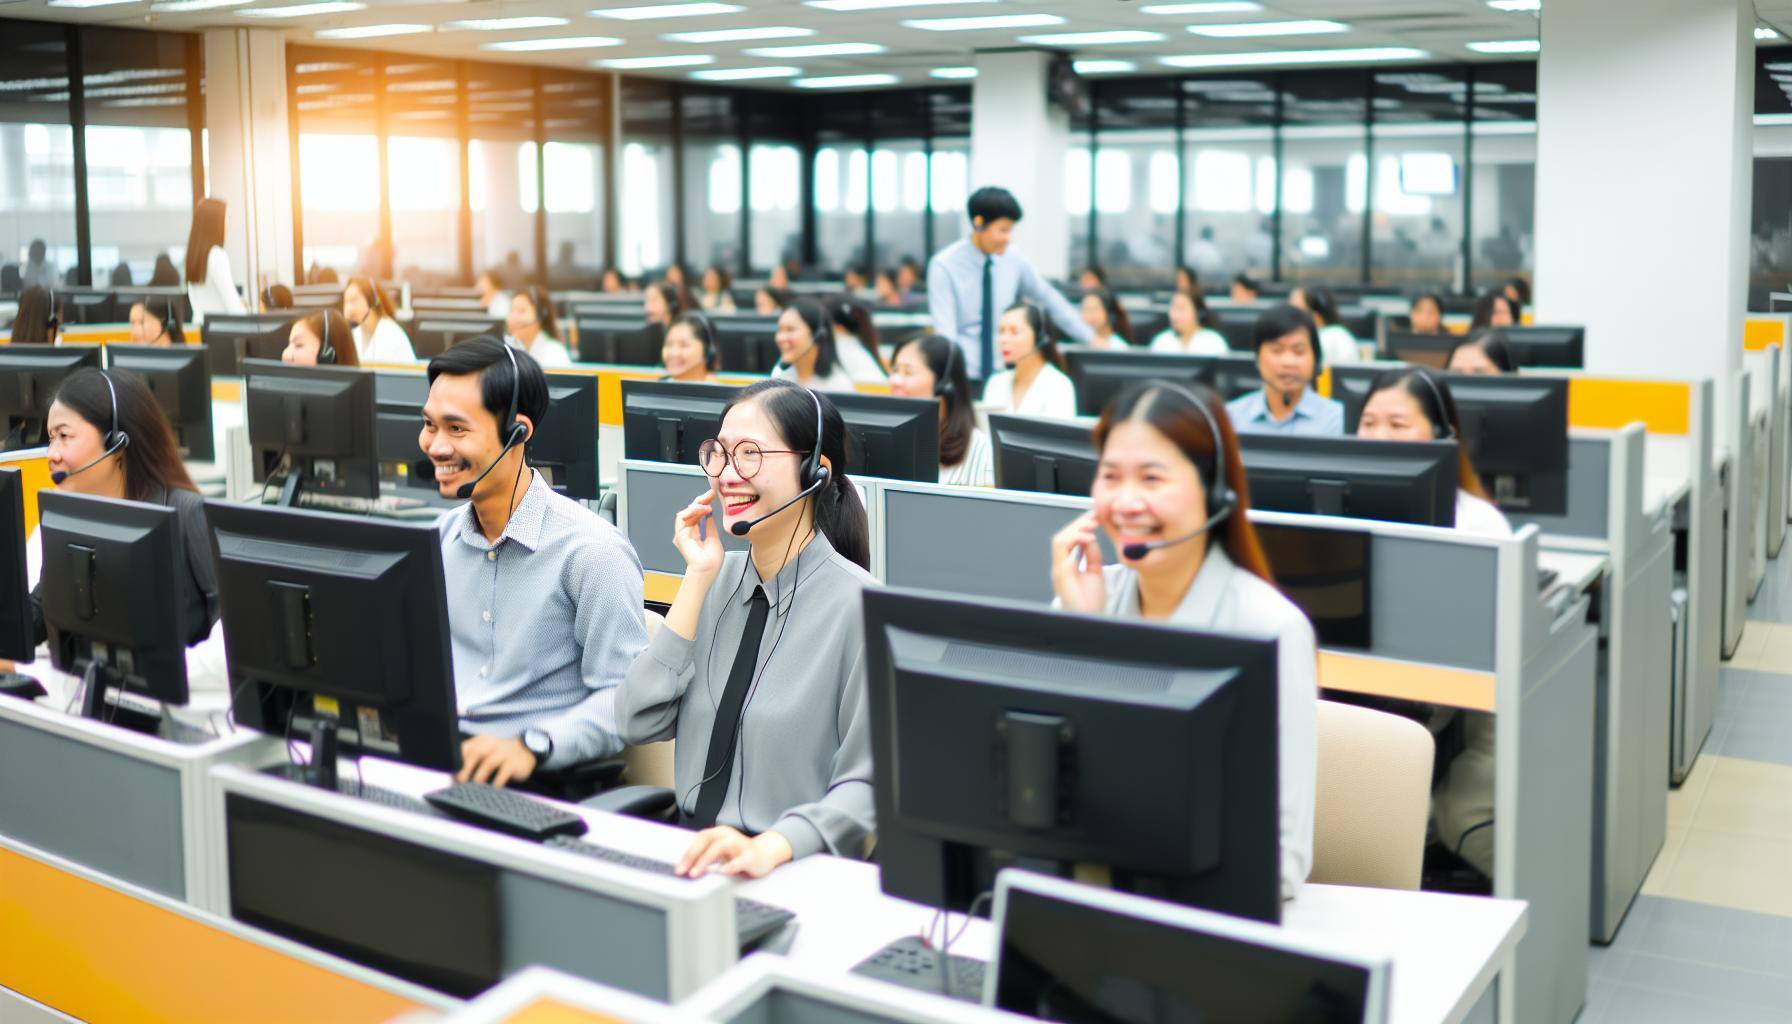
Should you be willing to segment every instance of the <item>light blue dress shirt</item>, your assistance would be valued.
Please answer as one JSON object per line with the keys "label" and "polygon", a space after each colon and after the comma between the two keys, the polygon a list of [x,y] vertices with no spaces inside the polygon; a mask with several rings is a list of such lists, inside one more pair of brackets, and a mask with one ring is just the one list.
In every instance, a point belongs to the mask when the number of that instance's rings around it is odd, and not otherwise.
{"label": "light blue dress shirt", "polygon": [[[1080,342],[1088,343],[1094,334],[1077,309],[1041,278],[1029,262],[1010,251],[989,258],[967,238],[950,244],[932,257],[927,270],[927,295],[933,332],[957,341],[963,350],[968,376],[979,379],[989,377],[997,368],[981,366],[980,340],[983,295],[982,288],[984,259],[994,258],[991,269],[992,307],[997,318],[1021,297],[1039,306],[1064,333]],[[999,354],[992,324],[992,350]]]}
{"label": "light blue dress shirt", "polygon": [[486,542],[470,503],[449,511],[438,521],[448,602],[457,697],[464,732],[517,738],[527,727],[542,730],[552,738],[553,750],[542,766],[553,769],[618,753],[622,747],[615,706],[616,688],[647,643],[643,611],[643,574],[636,551],[615,526],[575,501],[557,494],[540,474],[532,470],[528,488],[496,544]]}
{"label": "light blue dress shirt", "polygon": [[1286,419],[1278,421],[1271,416],[1263,389],[1243,395],[1227,404],[1227,410],[1236,431],[1242,433],[1267,433],[1297,435],[1340,436],[1344,434],[1343,406],[1339,402],[1321,396],[1309,387]]}

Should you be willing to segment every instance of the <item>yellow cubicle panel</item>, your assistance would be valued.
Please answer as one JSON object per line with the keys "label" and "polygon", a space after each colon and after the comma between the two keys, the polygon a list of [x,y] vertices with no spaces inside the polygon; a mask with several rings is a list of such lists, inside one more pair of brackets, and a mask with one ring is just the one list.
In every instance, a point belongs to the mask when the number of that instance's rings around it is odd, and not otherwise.
{"label": "yellow cubicle panel", "polygon": [[506,1024],[622,1024],[621,1020],[592,1010],[575,1007],[550,997],[543,997],[528,1004],[503,1019]]}
{"label": "yellow cubicle panel", "polygon": [[1761,318],[1751,317],[1745,318],[1743,345],[1744,350],[1750,352],[1764,351],[1771,344],[1780,344],[1784,350],[1787,342],[1785,317],[1781,316]]}
{"label": "yellow cubicle panel", "polygon": [[53,487],[47,457],[43,449],[33,449],[14,453],[0,454],[0,467],[16,468],[20,471],[23,490],[25,532],[28,537],[34,533],[39,517],[37,494],[40,490]]}
{"label": "yellow cubicle panel", "polygon": [[0,985],[81,1020],[185,1023],[214,1021],[377,1022],[425,1008],[411,1000],[127,894],[0,847]]}
{"label": "yellow cubicle panel", "polygon": [[1575,376],[1569,378],[1569,423],[1571,427],[1616,430],[1636,421],[1642,423],[1649,434],[1686,436],[1691,431],[1693,388],[1690,382]]}

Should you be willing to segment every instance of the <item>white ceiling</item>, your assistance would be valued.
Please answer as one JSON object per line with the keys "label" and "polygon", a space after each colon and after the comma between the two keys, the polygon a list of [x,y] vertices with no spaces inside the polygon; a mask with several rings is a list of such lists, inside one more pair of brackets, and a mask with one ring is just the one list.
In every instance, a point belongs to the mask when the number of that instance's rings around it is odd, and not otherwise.
{"label": "white ceiling", "polygon": [[[1078,58],[1129,59],[1140,73],[1172,73],[1155,60],[1163,55],[1396,46],[1422,49],[1440,62],[1511,59],[1468,51],[1467,43],[1537,38],[1537,15],[1493,10],[1484,0],[1263,0],[1261,12],[1195,15],[1146,15],[1139,8],[1171,0],[1003,0],[977,3],[949,3],[846,13],[810,7],[797,0],[733,0],[745,10],[728,14],[630,21],[588,16],[589,10],[637,5],[646,0],[366,0],[366,10],[277,20],[243,17],[243,12],[312,0],[254,0],[241,6],[185,13],[152,13],[150,0],[87,8],[50,7],[47,0],[0,0],[0,15],[97,24],[189,30],[225,27],[256,27],[284,31],[290,41],[563,67],[591,67],[604,59],[693,54],[713,55],[712,69],[791,65],[808,77],[877,73],[897,74],[901,85],[926,84],[934,68],[972,64],[976,50],[1022,47],[1021,35],[1127,29],[1161,33],[1164,39],[1145,43],[1064,48]],[[439,25],[458,20],[533,16],[565,17],[567,26],[501,31],[441,30],[357,41],[317,39],[317,30],[396,23]],[[1186,31],[1189,25],[1303,19],[1340,21],[1350,28],[1342,33],[1239,39],[1206,38]],[[945,32],[924,31],[901,24],[911,19],[1048,13],[1065,20],[1051,27]],[[813,31],[809,36],[768,41],[695,44],[662,39],[667,33],[785,25]],[[623,40],[618,46],[507,54],[480,48],[496,41],[600,35]],[[761,57],[744,53],[751,48],[833,43],[880,44],[886,52],[852,57]],[[1765,20],[1792,24],[1792,0],[1761,0]],[[699,68],[630,72],[683,78]],[[786,89],[788,79],[737,83]]]}

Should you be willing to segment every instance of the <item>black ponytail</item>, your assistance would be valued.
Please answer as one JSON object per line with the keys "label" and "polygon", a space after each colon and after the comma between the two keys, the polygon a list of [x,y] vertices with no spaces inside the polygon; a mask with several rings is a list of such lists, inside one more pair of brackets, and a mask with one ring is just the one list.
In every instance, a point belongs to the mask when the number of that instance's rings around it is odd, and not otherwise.
{"label": "black ponytail", "polygon": [[837,552],[860,567],[870,570],[870,543],[867,514],[857,489],[844,470],[849,461],[848,440],[843,417],[826,395],[782,379],[766,379],[738,391],[723,410],[723,420],[733,406],[758,398],[777,431],[792,450],[809,451],[816,449],[816,399],[821,406],[822,436],[818,447],[831,468],[828,482],[816,492],[813,508],[813,522]]}

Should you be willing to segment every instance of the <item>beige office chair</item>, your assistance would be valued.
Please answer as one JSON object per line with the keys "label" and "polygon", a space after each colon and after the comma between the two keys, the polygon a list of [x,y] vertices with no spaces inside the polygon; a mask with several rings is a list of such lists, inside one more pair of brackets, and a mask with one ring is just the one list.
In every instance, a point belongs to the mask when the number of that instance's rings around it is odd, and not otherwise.
{"label": "beige office chair", "polygon": [[[626,784],[633,786],[648,786],[670,789],[674,787],[674,741],[668,740],[656,743],[626,747],[624,754]],[[664,623],[664,616],[651,609],[644,609],[646,631],[650,643]]]}
{"label": "beige office chair", "polygon": [[1419,889],[1428,816],[1434,744],[1430,731],[1408,718],[1350,705],[1321,701],[1318,706],[1317,789],[1311,882],[1404,889]]}

